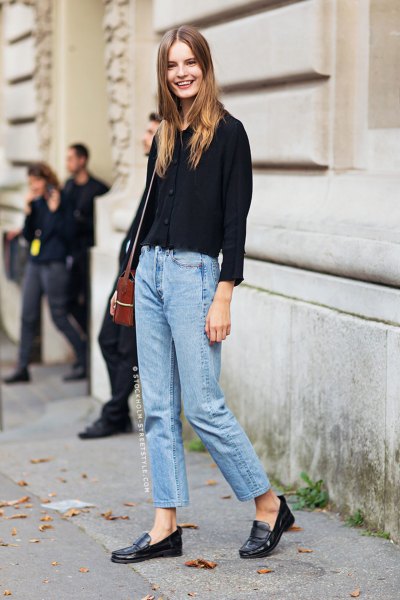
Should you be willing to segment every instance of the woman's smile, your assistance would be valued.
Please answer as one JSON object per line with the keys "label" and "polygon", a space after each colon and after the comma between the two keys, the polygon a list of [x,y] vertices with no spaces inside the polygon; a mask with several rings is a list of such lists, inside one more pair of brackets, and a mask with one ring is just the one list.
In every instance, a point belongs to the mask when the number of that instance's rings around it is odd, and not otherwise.
{"label": "woman's smile", "polygon": [[181,89],[185,89],[189,88],[191,84],[192,84],[194,80],[187,80],[180,82],[176,82],[176,85]]}

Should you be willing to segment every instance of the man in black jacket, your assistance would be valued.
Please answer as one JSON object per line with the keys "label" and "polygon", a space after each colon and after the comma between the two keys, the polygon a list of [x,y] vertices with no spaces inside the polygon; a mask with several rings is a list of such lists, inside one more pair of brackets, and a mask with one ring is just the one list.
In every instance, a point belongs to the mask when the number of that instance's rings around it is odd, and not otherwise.
{"label": "man in black jacket", "polygon": [[[89,150],[84,144],[71,144],[67,151],[66,163],[67,169],[71,176],[65,183],[63,191],[65,196],[73,211],[76,227],[76,235],[71,249],[72,263],[70,273],[69,312],[86,335],[88,327],[89,299],[89,248],[94,245],[94,199],[109,191],[109,187],[102,181],[94,177],[88,170]],[[76,365],[71,373],[63,378],[68,381],[86,378],[86,370]]]}
{"label": "man in black jacket", "polygon": [[[100,417],[84,431],[77,435],[82,439],[90,439],[108,436],[123,432],[133,432],[133,427],[129,412],[129,397],[133,391],[135,383],[133,372],[134,366],[138,375],[137,365],[136,334],[135,327],[128,327],[117,325],[113,322],[109,312],[109,304],[116,287],[118,276],[117,276],[108,299],[101,329],[98,338],[101,350],[107,366],[111,387],[112,398],[102,406]],[[161,121],[157,113],[151,113],[142,141],[146,157],[149,154],[153,137]],[[119,256],[119,266],[118,275],[127,254],[132,231],[137,228],[142,205],[145,199],[143,194],[141,201],[128,232],[121,245]]]}

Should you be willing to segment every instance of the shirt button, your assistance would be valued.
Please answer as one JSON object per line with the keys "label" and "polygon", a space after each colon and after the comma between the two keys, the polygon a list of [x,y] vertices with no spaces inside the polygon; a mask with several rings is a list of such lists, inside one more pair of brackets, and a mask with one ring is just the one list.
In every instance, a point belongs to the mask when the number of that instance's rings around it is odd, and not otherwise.
{"label": "shirt button", "polygon": [[169,191],[169,194],[170,196],[173,195],[174,191],[172,187]]}
{"label": "shirt button", "polygon": [[167,225],[168,225],[169,221],[169,219],[167,218],[164,219],[164,224]]}

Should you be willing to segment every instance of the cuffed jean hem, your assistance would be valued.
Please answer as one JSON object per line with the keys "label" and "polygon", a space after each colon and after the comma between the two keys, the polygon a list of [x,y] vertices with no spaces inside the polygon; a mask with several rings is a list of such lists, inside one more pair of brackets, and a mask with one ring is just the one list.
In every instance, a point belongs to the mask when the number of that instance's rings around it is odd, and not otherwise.
{"label": "cuffed jean hem", "polygon": [[260,488],[260,490],[251,493],[243,497],[238,497],[238,500],[242,502],[252,499],[261,495],[272,489],[272,485],[270,484],[269,486],[262,488]]}
{"label": "cuffed jean hem", "polygon": [[158,501],[156,501],[152,503],[154,507],[165,508],[185,507],[189,505],[189,501],[166,501],[162,502]]}

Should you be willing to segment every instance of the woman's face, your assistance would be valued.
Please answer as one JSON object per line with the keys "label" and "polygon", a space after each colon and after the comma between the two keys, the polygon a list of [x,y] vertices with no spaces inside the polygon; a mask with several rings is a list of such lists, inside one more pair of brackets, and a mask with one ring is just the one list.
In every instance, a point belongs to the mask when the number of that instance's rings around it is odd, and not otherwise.
{"label": "woman's face", "polygon": [[29,188],[32,193],[35,197],[43,196],[45,194],[46,186],[46,180],[43,178],[31,175],[29,176],[28,177],[28,182]]}
{"label": "woman's face", "polygon": [[185,43],[180,41],[175,41],[170,48],[168,55],[168,64],[167,79],[170,90],[179,98],[184,100],[195,97],[199,90],[203,77],[202,72],[197,60],[189,46]]}

